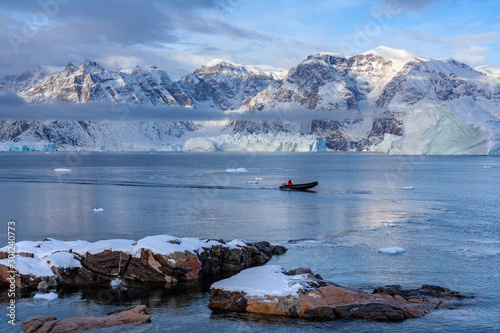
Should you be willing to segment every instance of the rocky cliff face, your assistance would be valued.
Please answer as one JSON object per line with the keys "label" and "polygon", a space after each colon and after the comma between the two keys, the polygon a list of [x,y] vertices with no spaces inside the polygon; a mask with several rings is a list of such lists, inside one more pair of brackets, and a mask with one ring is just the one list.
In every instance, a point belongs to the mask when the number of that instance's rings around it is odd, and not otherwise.
{"label": "rocky cliff face", "polygon": [[197,104],[207,107],[219,109],[224,111],[238,109],[251,97],[268,86],[269,83],[274,80],[273,76],[225,61],[219,60],[214,60],[205,65],[184,77],[179,80],[180,86],[194,99]]}

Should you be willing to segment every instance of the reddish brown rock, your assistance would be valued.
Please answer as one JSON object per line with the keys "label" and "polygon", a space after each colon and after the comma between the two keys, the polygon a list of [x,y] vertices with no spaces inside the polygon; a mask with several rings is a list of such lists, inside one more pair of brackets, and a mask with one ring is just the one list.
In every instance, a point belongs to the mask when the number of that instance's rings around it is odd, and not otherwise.
{"label": "reddish brown rock", "polygon": [[[275,281],[282,281],[284,276],[294,276],[288,280],[288,287],[282,290],[297,290],[288,294],[282,294],[273,290],[274,294],[279,296],[256,294],[248,294],[243,291],[232,290],[234,285],[247,280],[245,275],[235,276],[231,282],[231,278],[214,284],[214,286],[233,286],[233,287],[211,288],[212,295],[208,307],[218,311],[234,311],[298,317],[326,319],[350,319],[357,318],[384,321],[399,321],[404,319],[421,317],[438,307],[444,307],[446,302],[455,300],[465,297],[458,293],[442,287],[425,285],[418,289],[404,290],[399,286],[388,286],[376,289],[372,294],[347,288],[323,280],[317,275],[313,275],[309,269],[298,269],[290,272],[274,272],[277,277]],[[253,277],[252,290],[266,290],[265,286],[275,276],[269,275],[270,268],[280,266],[265,266],[252,269],[252,273],[248,275]],[[255,269],[266,274],[260,283],[256,281]],[[262,283],[263,287],[254,287]],[[247,290],[243,285],[242,289]]]}
{"label": "reddish brown rock", "polygon": [[[141,249],[139,255],[132,256],[131,254],[118,251],[107,250],[97,253],[79,254],[65,250],[60,252],[70,252],[76,261],[80,261],[81,267],[67,268],[54,266],[50,267],[54,274],[51,278],[49,287],[56,287],[60,285],[82,285],[97,284],[108,285],[112,280],[119,279],[126,283],[133,284],[145,282],[160,283],[172,283],[207,278],[213,279],[222,276],[229,276],[247,268],[264,264],[275,254],[281,254],[287,251],[284,247],[271,245],[267,242],[249,243],[241,243],[237,246],[233,245],[229,246],[222,241],[207,243],[207,246],[193,252],[189,251],[177,251],[167,255],[155,253],[148,249]],[[16,286],[20,288],[35,289],[47,289],[43,281],[47,282],[49,277],[38,277],[16,273]],[[9,283],[7,279],[10,275],[7,266],[0,264],[0,286],[8,287]],[[172,244],[180,244],[180,241],[174,239],[166,241]],[[23,252],[19,254],[28,257],[34,257],[32,253]]]}
{"label": "reddish brown rock", "polygon": [[126,324],[141,324],[150,322],[151,318],[145,305],[138,305],[138,306],[110,314],[105,317],[95,317],[89,316],[75,317],[64,319],[57,319],[53,316],[47,317],[34,317],[26,321],[20,323],[23,325],[22,331],[30,333],[53,333],[74,332],[78,332],[115,326],[120,326]]}

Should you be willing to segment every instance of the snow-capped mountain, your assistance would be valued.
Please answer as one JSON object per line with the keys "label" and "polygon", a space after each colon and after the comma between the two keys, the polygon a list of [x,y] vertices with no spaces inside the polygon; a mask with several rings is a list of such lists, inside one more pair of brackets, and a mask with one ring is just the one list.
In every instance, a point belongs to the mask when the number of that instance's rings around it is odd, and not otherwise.
{"label": "snow-capped mountain", "polygon": [[[319,136],[325,139],[328,148],[345,150],[368,148],[381,142],[385,133],[402,135],[404,116],[420,110],[433,108],[444,103],[450,107],[463,125],[500,120],[500,81],[492,65],[474,68],[452,59],[427,59],[404,50],[398,50],[383,46],[351,57],[325,52],[312,54],[290,71],[281,71],[269,66],[244,66],[217,59],[208,63],[177,81],[172,80],[166,72],[155,66],[136,67],[119,70],[107,70],[94,61],[86,60],[76,66],[70,63],[62,70],[41,66],[17,76],[8,76],[0,81],[0,93],[13,92],[29,103],[52,103],[58,101],[84,103],[92,101],[162,106],[172,105],[198,109],[209,109],[266,115],[262,121],[235,121],[228,123],[150,121],[146,122],[46,121],[0,121],[0,141],[47,141],[55,143],[56,149],[76,147],[94,149],[161,149],[173,144],[182,144],[189,138],[218,136],[225,133],[246,135],[264,133],[276,134],[283,132],[295,134]],[[311,112],[310,120],[296,120],[291,116],[298,110],[303,113]],[[329,116],[325,119],[326,110]]]}
{"label": "snow-capped mountain", "polygon": [[180,79],[179,83],[186,93],[190,95],[198,106],[219,109],[225,111],[239,109],[247,100],[258,92],[267,87],[269,83],[278,77],[273,72],[265,73],[260,71],[255,68],[246,67],[218,59],[214,59],[200,68]]}
{"label": "snow-capped mountain", "polygon": [[[85,60],[77,67],[70,62],[62,71],[57,71],[50,74],[40,75],[38,80],[33,81],[34,84],[17,88],[17,94],[29,103],[48,103],[56,101],[65,101],[75,103],[83,103],[91,101],[108,102],[121,102],[141,104],[164,105],[170,105],[192,107],[192,101],[166,73],[155,66],[137,67],[131,70],[108,71],[94,61]],[[20,76],[16,82],[22,77]]]}

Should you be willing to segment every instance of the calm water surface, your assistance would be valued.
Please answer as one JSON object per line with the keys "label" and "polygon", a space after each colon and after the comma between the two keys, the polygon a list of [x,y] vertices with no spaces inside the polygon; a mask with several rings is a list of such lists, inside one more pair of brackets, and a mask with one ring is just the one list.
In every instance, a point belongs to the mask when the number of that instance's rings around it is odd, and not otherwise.
{"label": "calm water surface", "polygon": [[[18,301],[17,321],[36,315],[52,315],[61,318],[78,315],[100,315],[136,304],[147,304],[152,314],[152,323],[138,327],[107,329],[102,332],[211,331],[249,332],[253,331],[301,332],[310,331],[369,332],[500,332],[500,219],[498,215],[500,183],[500,159],[492,157],[404,157],[363,154],[258,154],[106,153],[0,153],[0,220],[6,225],[0,233],[0,246],[6,245],[6,228],[9,218],[17,221],[17,240],[40,240],[46,238],[66,240],[82,239],[92,241],[115,238],[138,239],[149,235],[166,234],[182,237],[264,240],[285,245],[290,250],[284,255],[274,257],[271,262],[287,268],[310,267],[326,279],[350,287],[365,290],[388,284],[398,284],[411,289],[425,283],[441,285],[471,296],[454,309],[437,310],[423,318],[397,323],[381,323],[366,321],[313,322],[295,319],[231,314],[212,314],[208,307],[209,285],[188,284],[169,289],[144,290],[139,293],[107,290],[63,290],[57,300],[49,303],[36,301],[28,295]],[[281,191],[276,188],[290,178],[296,183],[318,180],[320,185],[312,193]],[[406,254],[392,256],[378,254],[378,248],[390,246],[405,247]],[[3,310],[0,331],[11,331]],[[248,172],[230,173],[227,169],[245,168]],[[70,168],[71,172],[54,172],[54,168]],[[92,208],[105,208],[105,213],[95,213]],[[2,307],[6,305],[6,295],[1,295]]]}

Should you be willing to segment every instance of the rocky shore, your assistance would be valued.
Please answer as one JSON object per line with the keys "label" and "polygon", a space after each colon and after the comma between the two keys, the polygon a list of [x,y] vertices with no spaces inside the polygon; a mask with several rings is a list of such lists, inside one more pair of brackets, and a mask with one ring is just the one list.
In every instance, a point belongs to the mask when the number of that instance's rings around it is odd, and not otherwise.
{"label": "rocky shore", "polygon": [[464,297],[458,293],[438,286],[424,285],[417,289],[404,290],[399,286],[395,285],[378,288],[371,293],[353,290],[322,279],[320,275],[314,275],[309,268],[301,268],[286,272],[279,266],[268,265],[260,267],[250,268],[232,277],[214,283],[211,288],[212,295],[208,307],[215,311],[233,311],[329,320],[334,319],[352,319],[357,318],[381,321],[400,321],[405,319],[422,317],[436,308],[443,308]]}
{"label": "rocky shore", "polygon": [[15,259],[15,283],[17,288],[36,289],[43,291],[60,286],[71,285],[85,285],[98,284],[116,287],[144,282],[174,284],[178,282],[207,278],[211,279],[225,277],[235,274],[247,268],[265,264],[274,254],[282,254],[286,252],[285,247],[272,245],[267,242],[248,242],[241,240],[226,242],[219,240],[207,240],[192,238],[178,238],[166,235],[145,237],[139,241],[125,240],[106,240],[93,243],[84,241],[60,241],[52,239],[37,242],[25,241],[16,243],[16,256],[9,255],[7,247],[0,249],[0,286],[8,287],[12,280],[9,265],[9,259]]}
{"label": "rocky shore", "polygon": [[138,305],[138,306],[109,314],[105,317],[84,316],[80,317],[74,317],[63,319],[58,319],[52,316],[37,316],[21,323],[23,332],[35,333],[79,332],[116,326],[121,326],[127,324],[137,324],[149,323],[151,320],[147,307],[143,305]]}

